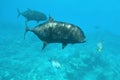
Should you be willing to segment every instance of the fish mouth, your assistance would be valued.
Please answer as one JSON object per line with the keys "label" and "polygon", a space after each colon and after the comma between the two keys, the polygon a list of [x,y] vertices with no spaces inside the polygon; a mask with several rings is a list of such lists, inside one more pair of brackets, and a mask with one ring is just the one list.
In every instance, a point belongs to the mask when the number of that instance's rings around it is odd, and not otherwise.
{"label": "fish mouth", "polygon": [[86,41],[87,40],[83,40],[79,43],[85,43]]}

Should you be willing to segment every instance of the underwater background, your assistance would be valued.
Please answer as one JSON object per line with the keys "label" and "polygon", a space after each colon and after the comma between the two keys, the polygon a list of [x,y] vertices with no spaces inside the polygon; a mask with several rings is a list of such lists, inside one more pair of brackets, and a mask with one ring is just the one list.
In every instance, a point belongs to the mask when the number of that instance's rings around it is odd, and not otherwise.
{"label": "underwater background", "polygon": [[[0,80],[120,80],[120,4],[119,6],[120,2],[119,0],[1,0],[0,3]],[[55,20],[59,21],[68,22],[77,25],[84,31],[86,38],[86,42],[83,44],[76,44],[72,45],[70,44],[65,47],[65,49],[61,49],[61,44],[56,43],[48,45],[44,50],[42,50],[42,46],[43,44],[41,40],[39,40],[37,36],[30,32],[28,32],[25,39],[24,40],[25,25],[25,21],[26,19],[22,16],[18,17],[17,19],[18,13],[17,11],[18,7],[21,12],[25,12],[28,8],[34,10],[39,11],[44,13],[48,16],[52,16]],[[29,27],[33,27],[44,22],[44,21],[38,23],[34,21],[29,21],[31,22],[28,22]]]}

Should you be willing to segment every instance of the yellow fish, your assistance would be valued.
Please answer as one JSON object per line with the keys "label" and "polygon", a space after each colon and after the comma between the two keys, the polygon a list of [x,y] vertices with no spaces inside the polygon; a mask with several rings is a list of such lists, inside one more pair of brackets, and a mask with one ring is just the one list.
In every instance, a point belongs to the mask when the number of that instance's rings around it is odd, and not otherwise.
{"label": "yellow fish", "polygon": [[97,45],[97,51],[100,52],[101,52],[103,47],[102,46],[102,42],[98,42]]}

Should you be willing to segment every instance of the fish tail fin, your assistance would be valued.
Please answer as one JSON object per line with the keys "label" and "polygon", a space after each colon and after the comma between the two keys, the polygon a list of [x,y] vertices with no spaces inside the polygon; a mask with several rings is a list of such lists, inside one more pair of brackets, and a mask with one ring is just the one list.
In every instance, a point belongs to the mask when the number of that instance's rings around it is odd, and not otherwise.
{"label": "fish tail fin", "polygon": [[18,9],[17,8],[18,16],[17,16],[18,18],[21,14],[20,10]]}
{"label": "fish tail fin", "polygon": [[25,29],[24,38],[25,39],[26,34],[28,31],[32,31],[32,29],[31,29],[27,26],[27,22],[25,22],[25,27],[26,25]]}

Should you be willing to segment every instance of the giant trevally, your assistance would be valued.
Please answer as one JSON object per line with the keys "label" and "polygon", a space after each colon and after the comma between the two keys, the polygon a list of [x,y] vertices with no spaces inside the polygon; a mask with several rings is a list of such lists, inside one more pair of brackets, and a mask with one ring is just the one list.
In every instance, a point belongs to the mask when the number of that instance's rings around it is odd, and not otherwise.
{"label": "giant trevally", "polygon": [[19,8],[18,10],[17,8],[18,16],[19,17],[21,15],[25,17],[27,21],[29,21],[34,20],[38,22],[41,21],[47,20],[47,17],[44,13],[37,11],[29,9],[23,12],[20,12]]}
{"label": "giant trevally", "polygon": [[83,43],[87,41],[85,41],[85,36],[83,30],[82,32],[81,28],[75,25],[68,23],[64,22],[56,21],[51,17],[49,17],[48,21],[44,22],[45,23],[40,24],[33,28],[28,28],[26,23],[26,30],[25,35],[27,31],[30,31],[34,33],[39,39],[43,41],[43,45],[42,49],[43,49],[50,43],[62,43],[62,49],[64,49],[67,44]]}

